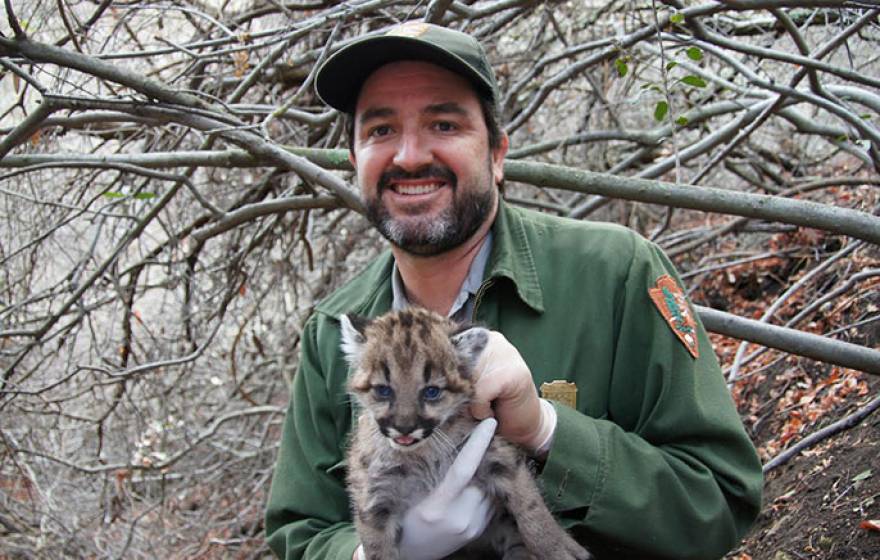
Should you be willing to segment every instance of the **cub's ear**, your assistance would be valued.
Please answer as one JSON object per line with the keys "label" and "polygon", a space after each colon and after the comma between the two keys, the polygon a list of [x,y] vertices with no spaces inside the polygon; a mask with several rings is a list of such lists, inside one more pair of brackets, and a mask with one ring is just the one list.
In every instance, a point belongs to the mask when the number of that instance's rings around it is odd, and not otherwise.
{"label": "cub's ear", "polygon": [[466,368],[469,374],[473,370],[482,352],[485,348],[487,344],[489,336],[489,330],[485,328],[476,326],[477,327],[469,327],[452,334],[450,338],[462,363]]}
{"label": "cub's ear", "polygon": [[355,366],[359,364],[364,344],[366,342],[365,329],[370,321],[364,317],[342,314],[339,318],[341,330],[341,348],[346,358],[350,365]]}

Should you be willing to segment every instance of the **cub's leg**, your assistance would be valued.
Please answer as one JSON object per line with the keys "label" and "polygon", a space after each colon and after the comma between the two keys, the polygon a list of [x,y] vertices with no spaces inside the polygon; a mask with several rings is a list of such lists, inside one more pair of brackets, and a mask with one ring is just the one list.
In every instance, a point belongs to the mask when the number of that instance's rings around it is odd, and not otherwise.
{"label": "cub's leg", "polygon": [[534,555],[527,550],[524,544],[520,539],[520,542],[512,546],[505,549],[503,553],[502,560],[539,560],[539,557]]}
{"label": "cub's leg", "polygon": [[524,545],[520,545],[514,548],[509,549],[505,552],[503,556],[503,560],[539,560],[538,558],[530,553],[525,549]]}
{"label": "cub's leg", "polygon": [[349,470],[348,485],[353,505],[355,526],[366,556],[370,560],[397,560],[399,556],[398,551],[398,542],[400,535],[400,520],[406,505],[400,502],[399,493],[396,488],[399,484],[399,479],[371,466],[367,453],[355,447],[349,457],[350,464],[361,466]]}
{"label": "cub's leg", "polygon": [[[497,504],[498,512],[495,518],[479,541],[485,547],[499,555],[502,560],[544,560],[530,553],[526,547],[517,529],[515,520],[505,508],[504,502],[500,498]],[[486,555],[474,556],[477,560],[482,560]]]}
{"label": "cub's leg", "polygon": [[399,514],[395,511],[396,505],[389,502],[375,501],[365,508],[356,510],[356,520],[357,532],[363,546],[366,558],[370,560],[399,560],[398,547],[401,529]]}
{"label": "cub's leg", "polygon": [[[552,560],[588,560],[593,557],[561,528],[547,507],[534,480],[525,464],[518,461],[508,476],[496,476],[494,481],[499,491],[499,496],[514,519],[523,543],[530,553],[537,558]],[[524,556],[510,556],[511,559],[528,558]],[[504,559],[508,560],[506,553]]]}

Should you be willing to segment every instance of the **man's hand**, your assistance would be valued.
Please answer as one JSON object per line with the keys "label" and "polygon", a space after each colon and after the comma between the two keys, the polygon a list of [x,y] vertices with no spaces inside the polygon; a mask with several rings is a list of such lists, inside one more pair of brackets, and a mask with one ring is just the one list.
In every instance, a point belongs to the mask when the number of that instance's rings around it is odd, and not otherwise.
{"label": "man's hand", "polygon": [[486,419],[475,428],[442,481],[434,491],[405,514],[402,524],[402,535],[399,549],[401,558],[409,560],[435,560],[449,555],[481,535],[494,514],[494,509],[488,497],[479,489],[470,484],[495,432],[497,422],[493,419]]}
{"label": "man's hand", "polygon": [[556,424],[556,410],[547,402],[539,398],[530,370],[516,348],[500,332],[492,331],[487,344],[478,361],[475,374],[476,378],[475,393],[471,406],[471,414],[478,420],[494,416],[499,421],[498,433],[510,441],[519,444],[533,454],[541,455],[547,452]]}

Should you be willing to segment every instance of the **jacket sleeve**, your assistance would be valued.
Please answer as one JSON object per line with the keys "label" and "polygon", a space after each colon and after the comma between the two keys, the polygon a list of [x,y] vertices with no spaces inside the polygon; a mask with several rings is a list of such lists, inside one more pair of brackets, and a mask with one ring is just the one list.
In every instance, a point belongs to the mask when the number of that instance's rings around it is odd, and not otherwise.
{"label": "jacket sleeve", "polygon": [[285,418],[279,451],[266,512],[266,532],[268,544],[278,557],[287,560],[350,560],[357,545],[357,539],[351,519],[344,479],[345,465],[340,438],[345,438],[345,428],[339,420],[348,408],[342,398],[332,390],[333,384],[327,382],[328,374],[322,364],[317,341],[318,319],[313,316],[307,324],[303,334],[299,367],[292,383],[289,406]]}
{"label": "jacket sleeve", "polygon": [[648,291],[660,276],[668,274],[681,283],[666,256],[653,245],[640,239],[636,242],[625,283],[618,297],[613,327],[617,330],[609,388],[607,417],[592,418],[570,408],[557,406],[558,422],[554,442],[541,476],[548,503],[579,541],[595,544],[599,557],[632,558],[718,559],[737,544],[761,510],[762,467],[734,406],[706,333],[697,317],[699,358],[692,356],[651,301]]}

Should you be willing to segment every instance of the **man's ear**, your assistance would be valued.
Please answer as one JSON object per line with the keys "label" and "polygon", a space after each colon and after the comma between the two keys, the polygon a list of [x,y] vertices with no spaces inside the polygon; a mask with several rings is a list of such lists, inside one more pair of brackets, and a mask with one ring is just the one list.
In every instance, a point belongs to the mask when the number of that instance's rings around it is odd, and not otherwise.
{"label": "man's ear", "polygon": [[452,334],[450,338],[455,348],[460,360],[461,364],[465,366],[468,374],[473,371],[482,352],[486,347],[489,337],[489,330],[479,326],[467,328],[464,330]]}
{"label": "man's ear", "polygon": [[500,185],[504,178],[504,161],[509,149],[509,138],[506,132],[502,131],[499,146],[492,150],[492,167],[494,183],[496,185]]}
{"label": "man's ear", "polygon": [[343,314],[339,316],[341,335],[341,348],[346,359],[351,366],[357,366],[360,362],[364,345],[366,341],[365,330],[370,321],[363,317]]}

